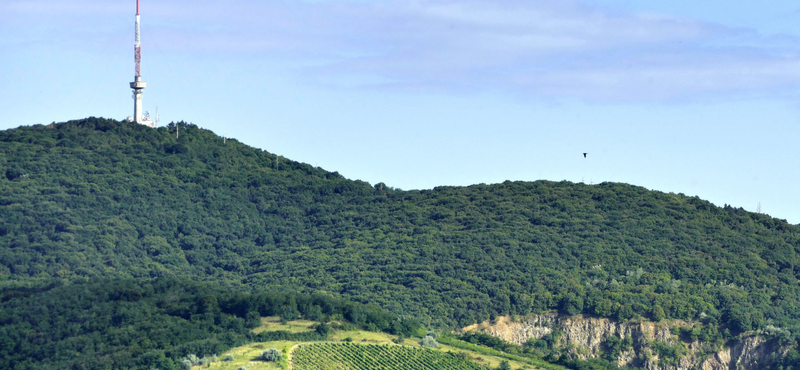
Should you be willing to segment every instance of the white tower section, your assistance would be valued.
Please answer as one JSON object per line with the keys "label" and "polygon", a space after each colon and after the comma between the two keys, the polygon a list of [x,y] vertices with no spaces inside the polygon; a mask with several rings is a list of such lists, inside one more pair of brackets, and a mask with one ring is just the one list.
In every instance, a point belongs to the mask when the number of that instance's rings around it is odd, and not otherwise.
{"label": "white tower section", "polygon": [[150,127],[154,127],[153,121],[149,119],[149,114],[145,115],[143,110],[142,99],[143,91],[146,86],[146,82],[142,81],[140,64],[141,64],[140,24],[139,1],[137,0],[137,9],[135,23],[135,81],[130,83],[130,87],[133,89],[134,107],[134,114],[132,118],[133,121]]}

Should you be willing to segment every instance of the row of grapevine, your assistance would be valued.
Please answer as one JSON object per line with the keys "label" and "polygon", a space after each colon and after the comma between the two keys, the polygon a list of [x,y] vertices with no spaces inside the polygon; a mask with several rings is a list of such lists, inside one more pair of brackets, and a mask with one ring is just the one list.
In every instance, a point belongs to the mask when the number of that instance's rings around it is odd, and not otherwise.
{"label": "row of grapevine", "polygon": [[292,365],[293,370],[404,370],[408,369],[425,370],[486,370],[480,366],[466,359],[450,354],[427,349],[393,345],[387,345],[325,342],[327,343],[313,343],[300,345],[293,350]]}

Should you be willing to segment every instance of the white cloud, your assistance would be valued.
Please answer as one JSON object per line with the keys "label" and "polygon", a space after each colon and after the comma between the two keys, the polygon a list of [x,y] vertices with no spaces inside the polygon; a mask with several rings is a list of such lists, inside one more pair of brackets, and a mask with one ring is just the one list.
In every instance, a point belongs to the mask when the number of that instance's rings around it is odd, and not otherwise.
{"label": "white cloud", "polygon": [[51,15],[56,15],[65,17],[69,17],[77,15],[97,15],[117,13],[123,12],[127,10],[135,12],[135,3],[131,2],[122,3],[118,1],[114,2],[91,0],[80,0],[68,1],[46,0],[29,1],[21,0],[5,0],[0,6],[0,14],[4,14],[8,18],[13,17],[34,16],[39,17]]}
{"label": "white cloud", "polygon": [[[750,30],[739,30],[661,14],[617,13],[565,0],[392,0],[376,2],[329,1],[320,2],[233,0],[175,0],[146,5],[147,38],[157,38],[162,49],[205,55],[244,55],[277,60],[299,67],[298,75],[308,82],[369,88],[449,90],[454,91],[509,91],[534,97],[600,100],[637,100],[690,99],[718,96],[782,94],[800,86],[800,42],[792,37],[765,38]],[[4,8],[16,14],[76,10],[59,2],[34,2],[10,0]],[[121,11],[118,2],[111,6],[96,0],[82,0],[78,6],[115,14]]]}

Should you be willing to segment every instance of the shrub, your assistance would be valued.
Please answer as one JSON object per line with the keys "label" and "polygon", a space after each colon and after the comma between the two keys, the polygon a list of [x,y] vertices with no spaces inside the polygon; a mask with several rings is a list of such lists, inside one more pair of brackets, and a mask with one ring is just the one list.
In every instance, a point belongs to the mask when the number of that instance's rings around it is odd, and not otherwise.
{"label": "shrub", "polygon": [[184,370],[190,370],[192,366],[201,365],[206,364],[207,357],[200,359],[197,355],[193,354],[189,354],[183,358],[179,361],[181,369]]}
{"label": "shrub", "polygon": [[246,314],[245,319],[245,326],[249,328],[253,328],[257,327],[261,325],[261,318],[258,312],[256,311],[251,311]]}
{"label": "shrub", "polygon": [[262,353],[258,358],[262,361],[273,362],[277,362],[281,360],[282,355],[281,354],[278,350],[274,348],[270,348]]}
{"label": "shrub", "polygon": [[191,361],[187,359],[183,359],[181,360],[180,361],[180,366],[181,370],[191,370],[191,369],[193,365]]}
{"label": "shrub", "polygon": [[230,362],[234,360],[234,356],[231,354],[226,354],[223,360],[224,361]]}
{"label": "shrub", "polygon": [[429,335],[427,335],[421,340],[420,344],[424,347],[438,348],[439,345],[435,338]]}
{"label": "shrub", "polygon": [[330,326],[326,323],[322,322],[324,323],[319,323],[314,330],[324,338],[326,338],[328,335],[330,331]]}
{"label": "shrub", "polygon": [[200,364],[200,359],[197,355],[193,354],[188,354],[185,358],[184,356],[184,360],[188,360],[191,364],[193,366]]}
{"label": "shrub", "polygon": [[218,358],[216,354],[212,354],[214,355],[202,357],[199,361],[199,365],[204,365],[202,366],[209,365],[218,360]]}

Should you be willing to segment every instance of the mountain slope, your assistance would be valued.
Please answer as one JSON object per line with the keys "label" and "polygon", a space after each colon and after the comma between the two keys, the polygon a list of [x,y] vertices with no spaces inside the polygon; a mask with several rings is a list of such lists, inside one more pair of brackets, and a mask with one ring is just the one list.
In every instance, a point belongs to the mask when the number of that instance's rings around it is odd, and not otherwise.
{"label": "mountain slope", "polygon": [[174,275],[221,282],[240,289],[287,288],[306,292],[325,291],[439,324],[471,324],[495,314],[540,312],[551,309],[621,319],[636,317],[704,320],[733,334],[772,325],[800,333],[798,273],[800,228],[770,217],[728,207],[719,208],[696,197],[663,193],[614,182],[594,185],[539,181],[401,191],[380,184],[373,186],[228,140],[190,124],[180,123],[180,139],[175,137],[174,124],[156,129],[110,120],[92,118],[47,126],[22,127],[0,133],[0,285],[15,286],[60,279],[84,279],[105,276],[157,277]]}
{"label": "mountain slope", "polygon": [[280,332],[256,333],[251,330],[261,325],[261,317],[279,315],[286,321],[301,316],[325,323],[333,317],[343,320],[355,319],[346,324],[354,328],[368,328],[395,334],[410,335],[418,329],[419,325],[374,307],[345,301],[320,294],[310,295],[274,292],[247,293],[231,291],[212,284],[169,278],[159,279],[99,279],[93,282],[62,285],[56,283],[36,289],[5,289],[0,296],[0,369],[146,369],[179,370],[182,357],[192,354],[206,357],[249,342],[283,340],[319,341],[327,338],[327,333],[312,331],[301,333]]}

